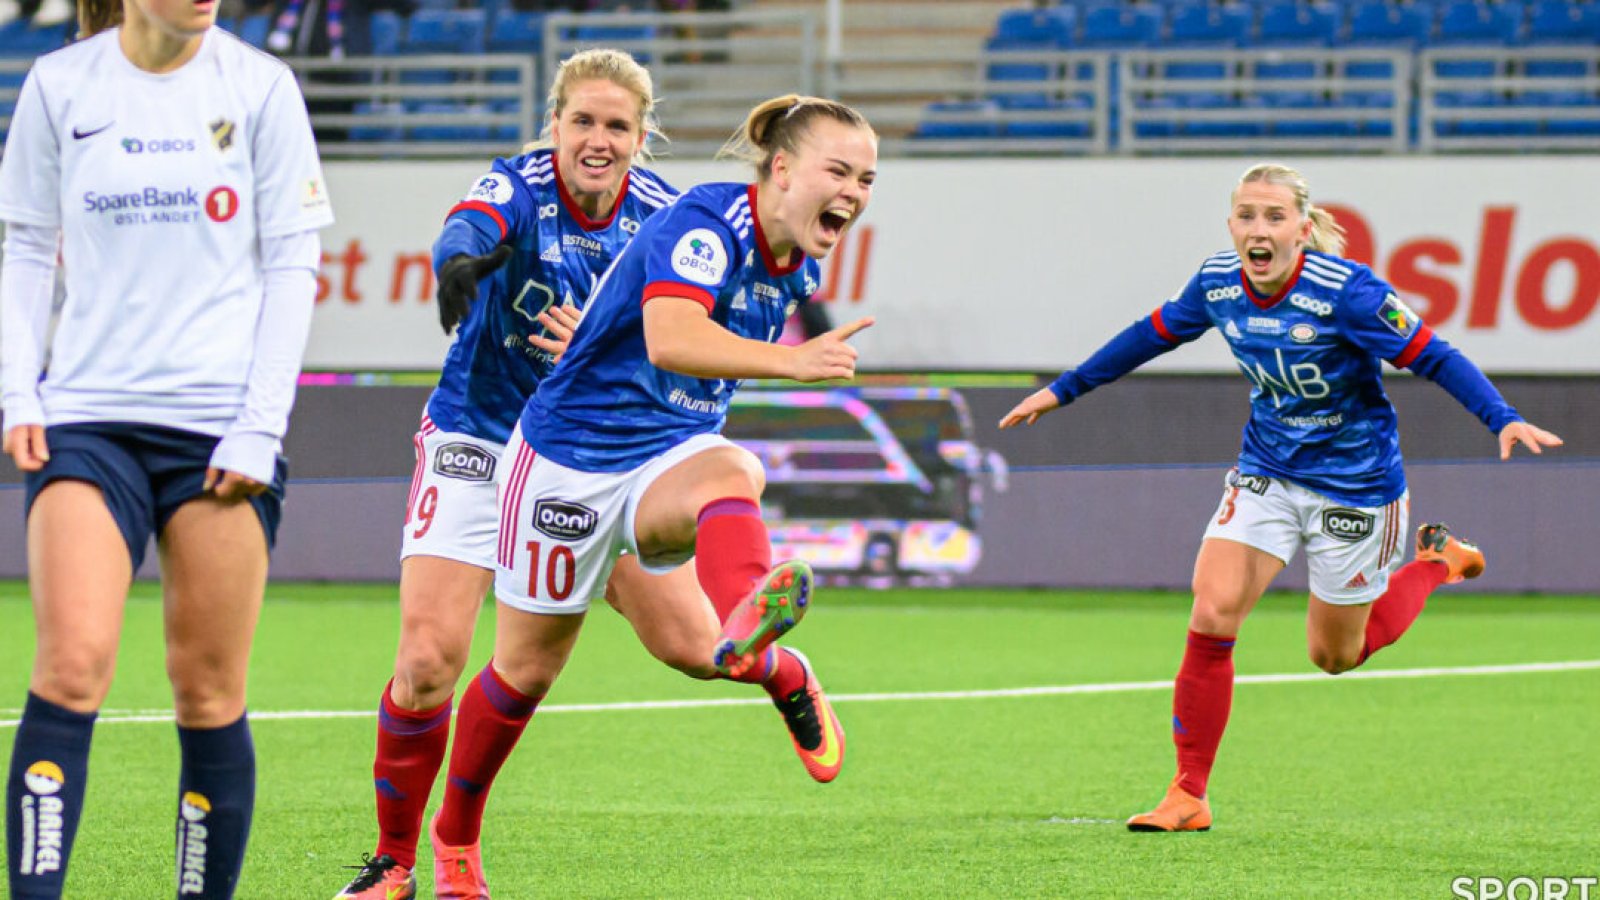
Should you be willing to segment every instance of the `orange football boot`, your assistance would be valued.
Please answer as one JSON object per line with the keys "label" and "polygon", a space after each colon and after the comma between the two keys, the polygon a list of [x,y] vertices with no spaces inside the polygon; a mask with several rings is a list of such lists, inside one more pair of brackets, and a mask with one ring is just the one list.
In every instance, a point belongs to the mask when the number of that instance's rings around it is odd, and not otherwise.
{"label": "orange football boot", "polygon": [[1208,800],[1195,797],[1180,787],[1181,772],[1171,783],[1164,798],[1154,810],[1131,817],[1127,822],[1127,830],[1139,832],[1209,831],[1213,821]]}
{"label": "orange football boot", "polygon": [[790,653],[800,661],[806,673],[805,685],[785,698],[773,701],[790,732],[794,749],[813,780],[824,783],[833,781],[841,770],[845,753],[845,733],[808,660],[800,651],[789,648],[781,648],[777,651]]}
{"label": "orange football boot", "polygon": [[1457,583],[1480,576],[1486,568],[1485,556],[1477,546],[1463,541],[1452,535],[1445,524],[1422,524],[1417,533],[1416,560],[1444,562],[1450,570],[1445,583]]}

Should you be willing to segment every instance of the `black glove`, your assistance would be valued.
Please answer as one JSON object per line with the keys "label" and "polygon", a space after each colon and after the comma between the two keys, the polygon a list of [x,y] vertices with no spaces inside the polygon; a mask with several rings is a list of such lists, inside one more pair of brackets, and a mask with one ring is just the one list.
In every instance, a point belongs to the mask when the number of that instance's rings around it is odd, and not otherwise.
{"label": "black glove", "polygon": [[512,255],[512,247],[502,244],[488,254],[481,256],[458,254],[445,261],[440,268],[436,296],[441,325],[447,335],[468,315],[472,303],[477,299],[477,282],[502,266]]}

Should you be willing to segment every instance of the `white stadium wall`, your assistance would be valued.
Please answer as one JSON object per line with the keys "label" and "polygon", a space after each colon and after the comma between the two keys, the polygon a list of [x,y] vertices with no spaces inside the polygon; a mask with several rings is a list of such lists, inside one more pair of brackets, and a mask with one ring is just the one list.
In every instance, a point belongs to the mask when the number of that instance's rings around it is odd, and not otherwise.
{"label": "white stadium wall", "polygon": [[[824,265],[824,292],[836,321],[873,314],[879,323],[856,339],[866,368],[881,370],[1052,370],[1083,358],[1109,336],[1181,288],[1202,259],[1225,246],[1228,191],[1248,159],[918,161],[885,160],[871,208],[839,253]],[[1311,181],[1314,200],[1333,209],[1351,234],[1350,257],[1371,262],[1436,330],[1491,372],[1600,374],[1600,183],[1593,158],[1565,157],[1295,159]],[[339,222],[326,232],[322,296],[308,355],[308,369],[436,369],[447,347],[433,308],[428,252],[444,214],[485,168],[479,162],[331,163],[326,171]],[[1221,340],[1209,335],[1197,345],[1154,362],[1151,370],[1224,371],[1234,366]],[[678,185],[744,178],[744,169],[728,164],[667,162],[657,168]]]}

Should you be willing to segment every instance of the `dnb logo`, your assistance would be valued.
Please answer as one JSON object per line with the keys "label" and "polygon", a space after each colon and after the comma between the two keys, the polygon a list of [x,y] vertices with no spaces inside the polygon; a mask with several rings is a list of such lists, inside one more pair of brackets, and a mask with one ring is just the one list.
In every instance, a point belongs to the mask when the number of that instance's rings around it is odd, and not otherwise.
{"label": "dnb logo", "polygon": [[25,770],[23,781],[28,792],[23,795],[20,802],[21,836],[19,859],[19,874],[23,876],[46,874],[59,871],[62,865],[63,821],[64,802],[57,795],[65,783],[64,773],[58,765],[48,760],[38,760]]}
{"label": "dnb logo", "polygon": [[1356,543],[1371,535],[1375,520],[1372,514],[1357,510],[1345,508],[1329,508],[1322,513],[1321,523],[1323,533],[1333,539],[1348,543]]}
{"label": "dnb logo", "polygon": [[206,796],[193,791],[183,793],[180,802],[180,818],[177,837],[177,855],[180,865],[178,895],[201,894],[205,893],[205,882],[208,830],[204,822],[212,810],[212,804]]}
{"label": "dnb logo", "polygon": [[534,506],[532,524],[539,531],[555,539],[569,541],[578,540],[593,535],[597,522],[597,513],[581,504],[555,499],[539,499]]}
{"label": "dnb logo", "polygon": [[433,467],[435,472],[442,476],[472,482],[488,482],[494,479],[495,457],[488,451],[470,443],[456,442],[441,446],[436,452]]}

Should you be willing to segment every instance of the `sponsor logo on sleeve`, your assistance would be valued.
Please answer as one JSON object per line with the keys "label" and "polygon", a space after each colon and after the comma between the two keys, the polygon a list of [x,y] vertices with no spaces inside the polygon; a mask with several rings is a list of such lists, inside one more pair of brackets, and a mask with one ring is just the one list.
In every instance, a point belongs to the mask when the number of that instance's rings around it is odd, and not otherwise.
{"label": "sponsor logo on sleeve", "polygon": [[311,210],[328,206],[329,202],[327,192],[320,177],[314,177],[306,180],[302,194],[301,205],[302,209]]}
{"label": "sponsor logo on sleeve", "polygon": [[508,178],[498,173],[490,173],[478,179],[469,191],[465,199],[470,201],[474,200],[502,206],[512,198],[513,188]]}
{"label": "sponsor logo on sleeve", "polygon": [[489,451],[476,445],[463,442],[453,442],[439,447],[434,458],[434,471],[444,477],[472,482],[488,482],[494,480],[495,458]]}
{"label": "sponsor logo on sleeve", "polygon": [[594,510],[575,502],[545,498],[535,502],[532,523],[537,530],[557,540],[573,541],[588,537],[595,532],[598,516]]}
{"label": "sponsor logo on sleeve", "polygon": [[721,238],[711,230],[701,228],[692,230],[680,237],[671,254],[673,270],[680,276],[693,283],[710,286],[720,283],[728,267],[728,257]]}
{"label": "sponsor logo on sleeve", "polygon": [[1375,519],[1372,514],[1358,510],[1346,508],[1331,508],[1323,511],[1321,518],[1322,532],[1329,537],[1342,542],[1356,543],[1366,538],[1372,534]]}
{"label": "sponsor logo on sleeve", "polygon": [[1378,312],[1379,319],[1389,328],[1401,337],[1411,337],[1420,325],[1421,320],[1397,295],[1391,292],[1386,297]]}

